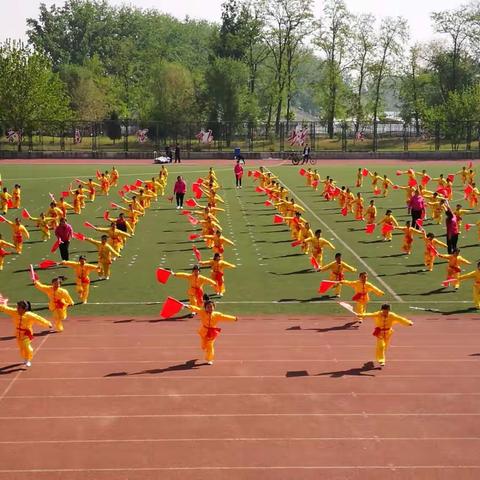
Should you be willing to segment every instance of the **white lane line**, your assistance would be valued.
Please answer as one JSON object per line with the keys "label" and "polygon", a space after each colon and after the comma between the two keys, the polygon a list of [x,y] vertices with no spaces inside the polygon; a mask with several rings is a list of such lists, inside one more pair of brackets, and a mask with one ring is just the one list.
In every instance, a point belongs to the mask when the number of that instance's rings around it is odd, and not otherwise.
{"label": "white lane line", "polygon": [[377,280],[385,289],[389,291],[396,300],[401,303],[405,303],[405,301],[372,269],[350,246],[337,235],[335,231],[314,212],[288,185],[283,182],[284,181],[279,180],[285,187],[295,195],[295,197],[305,208],[307,210],[333,235],[336,240],[344,246],[364,267],[370,271]]}

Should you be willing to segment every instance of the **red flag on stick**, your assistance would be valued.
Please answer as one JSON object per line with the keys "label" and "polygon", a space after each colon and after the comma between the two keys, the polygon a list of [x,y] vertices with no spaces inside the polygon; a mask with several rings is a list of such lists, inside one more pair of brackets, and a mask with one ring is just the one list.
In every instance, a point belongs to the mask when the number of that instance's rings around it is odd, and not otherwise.
{"label": "red flag on stick", "polygon": [[95,227],[94,225],[87,221],[85,221],[83,225],[87,228],[91,228],[94,229]]}
{"label": "red flag on stick", "polygon": [[192,246],[193,252],[198,262],[202,261],[201,260],[201,254],[199,250],[194,246]]}
{"label": "red flag on stick", "polygon": [[335,281],[323,280],[320,285],[318,292],[323,294],[339,282]]}
{"label": "red flag on stick", "polygon": [[454,283],[458,281],[457,279],[448,279],[444,281],[443,280],[442,285],[443,287],[447,287],[452,283]]}
{"label": "red flag on stick", "polygon": [[0,223],[5,222],[5,220],[6,220],[4,216],[0,215]]}
{"label": "red flag on stick", "polygon": [[465,231],[468,232],[471,228],[475,226],[475,224],[467,224],[469,223],[465,224]]}
{"label": "red flag on stick", "polygon": [[291,243],[292,248],[293,247],[296,247],[302,244],[303,242],[300,240],[298,240]]}
{"label": "red flag on stick", "polygon": [[319,270],[319,264],[317,260],[313,256],[310,258],[310,262],[313,267],[315,270]]}
{"label": "red flag on stick", "polygon": [[266,200],[264,204],[267,208],[268,207],[273,205],[271,201],[267,200],[267,202]]}
{"label": "red flag on stick", "polygon": [[373,193],[377,196],[380,195],[381,191],[380,189],[375,189]]}
{"label": "red flag on stick", "polygon": [[299,174],[302,176],[305,176],[306,172],[306,170],[302,168],[299,170]]}
{"label": "red flag on stick", "polygon": [[254,173],[253,172],[254,178],[259,178],[261,175],[262,174],[258,171],[256,171]]}
{"label": "red flag on stick", "polygon": [[171,272],[172,271],[161,268],[157,268],[156,273],[156,277],[158,282],[164,284],[167,282],[171,274]]}
{"label": "red flag on stick", "polygon": [[78,240],[83,241],[87,238],[86,237],[84,234],[76,232],[73,232],[72,236],[73,238]]}
{"label": "red flag on stick", "polygon": [[415,179],[411,178],[411,180],[410,178],[408,184],[410,187],[414,187],[417,186],[417,181]]}
{"label": "red flag on stick", "polygon": [[249,170],[248,169],[247,174],[249,177],[252,176],[252,172]]}
{"label": "red flag on stick", "polygon": [[181,214],[184,215],[190,215],[190,211],[188,210],[182,210]]}
{"label": "red flag on stick", "polygon": [[38,264],[40,269],[46,269],[51,267],[57,265],[57,262],[56,262],[52,260],[44,260]]}
{"label": "red flag on stick", "polygon": [[425,174],[422,178],[422,185],[425,186],[430,182],[431,178],[430,176],[426,175]]}
{"label": "red flag on stick", "polygon": [[202,178],[198,178],[196,182],[196,183],[201,185],[202,184],[204,183],[204,179]]}
{"label": "red flag on stick", "polygon": [[394,190],[398,190],[399,188],[399,186],[397,185],[393,185],[392,188]]}
{"label": "red flag on stick", "polygon": [[25,209],[23,209],[21,214],[24,219],[29,219],[30,217],[30,216],[29,212]]}
{"label": "red flag on stick", "polygon": [[192,234],[189,236],[189,240],[192,241],[200,237],[200,235],[198,234]]}
{"label": "red flag on stick", "polygon": [[197,225],[199,222],[200,221],[191,215],[188,215],[188,219],[191,224],[193,225]]}
{"label": "red flag on stick", "polygon": [[186,205],[190,207],[194,207],[198,204],[197,203],[194,199],[189,199],[186,201]]}
{"label": "red flag on stick", "polygon": [[138,179],[137,179],[135,183],[136,188],[137,187],[141,187],[143,183],[142,180]]}
{"label": "red flag on stick", "polygon": [[258,193],[264,193],[265,191],[265,189],[259,186],[257,186],[255,190]]}
{"label": "red flag on stick", "polygon": [[177,300],[172,297],[168,297],[164,303],[161,310],[160,315],[163,318],[169,318],[180,312],[184,306],[183,303]]}
{"label": "red flag on stick", "polygon": [[113,202],[112,201],[110,205],[112,209],[113,208],[118,208],[121,207],[117,204]]}
{"label": "red flag on stick", "polygon": [[118,192],[119,196],[124,197],[125,193],[123,190],[119,190]]}
{"label": "red flag on stick", "polygon": [[421,219],[417,219],[416,221],[416,225],[420,227],[421,228],[423,228],[423,221],[425,220]]}
{"label": "red flag on stick", "polygon": [[65,198],[69,196],[70,194],[70,192],[66,191],[62,191],[61,194],[62,197]]}
{"label": "red flag on stick", "polygon": [[447,176],[447,180],[448,180],[453,183],[455,178],[455,174],[450,174]]}
{"label": "red flag on stick", "polygon": [[396,173],[397,176],[399,176],[403,174],[403,172],[399,170],[397,170]]}
{"label": "red flag on stick", "polygon": [[362,176],[366,177],[366,175],[367,177],[369,173],[368,169],[364,168],[362,171]]}
{"label": "red flag on stick", "polygon": [[282,222],[284,221],[282,216],[278,215],[274,215],[273,219],[273,223],[276,224],[284,223]]}
{"label": "red flag on stick", "polygon": [[52,252],[50,253],[54,253],[59,247],[60,243],[63,243],[58,239],[57,239],[52,246],[50,251]]}
{"label": "red flag on stick", "polygon": [[109,220],[109,211],[105,211],[103,215],[104,220],[107,221]]}
{"label": "red flag on stick", "polygon": [[30,275],[32,282],[34,282],[38,280],[38,275],[35,273],[34,268],[32,264],[30,264]]}
{"label": "red flag on stick", "polygon": [[101,174],[99,170],[97,168],[96,172],[96,176],[98,180],[99,179],[101,178]]}

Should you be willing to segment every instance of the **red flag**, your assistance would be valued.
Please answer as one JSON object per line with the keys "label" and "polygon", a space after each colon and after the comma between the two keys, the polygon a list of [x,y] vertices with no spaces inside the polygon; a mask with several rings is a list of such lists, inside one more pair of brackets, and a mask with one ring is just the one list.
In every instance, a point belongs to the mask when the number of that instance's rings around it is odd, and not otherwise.
{"label": "red flag", "polygon": [[278,215],[274,215],[273,219],[273,223],[276,224],[284,223],[282,222],[284,221],[282,216]]}
{"label": "red flag", "polygon": [[8,199],[7,204],[8,208],[11,209],[13,208],[13,201],[10,199]]}
{"label": "red flag", "polygon": [[189,236],[189,240],[192,241],[200,237],[200,235],[198,234],[192,234]]}
{"label": "red flag", "polygon": [[470,161],[467,168],[470,169],[474,168],[473,167],[473,163],[474,162]]}
{"label": "red flag", "polygon": [[4,216],[0,215],[0,223],[4,222],[6,220]]}
{"label": "red flag", "polygon": [[97,169],[96,171],[96,175],[97,179],[100,179],[101,177],[101,172]]}
{"label": "red flag", "polygon": [[21,214],[24,219],[29,219],[30,217],[30,216],[29,212],[25,209],[23,209]]}
{"label": "red flag", "polygon": [[125,193],[123,190],[119,190],[118,192],[119,196],[124,197]]}
{"label": "red flag", "polygon": [[299,173],[301,176],[305,176],[306,172],[307,173],[305,169],[301,168],[299,171]]}
{"label": "red flag", "polygon": [[374,224],[367,224],[366,227],[365,232],[368,234],[373,234],[374,231],[376,227],[376,224],[372,223]]}
{"label": "red flag", "polygon": [[475,226],[475,224],[467,224],[469,223],[465,224],[465,231],[468,232],[471,228]]}
{"label": "red flag", "polygon": [[265,189],[259,186],[257,186],[255,190],[258,193],[264,193],[265,191]]}
{"label": "red flag", "polygon": [[453,183],[455,178],[455,174],[450,174],[447,176],[447,180],[448,180]]}
{"label": "red flag", "polygon": [[266,200],[268,201],[265,201],[264,205],[267,207],[274,205],[271,203],[273,202]]}
{"label": "red flag", "polygon": [[368,169],[364,168],[362,171],[362,176],[366,177],[366,175],[367,177],[369,173]]}
{"label": "red flag", "polygon": [[197,203],[194,199],[189,199],[186,201],[186,205],[190,207],[194,207],[198,204]]}
{"label": "red flag", "polygon": [[137,179],[135,183],[136,188],[137,187],[141,187],[143,183],[142,180],[138,179]]}
{"label": "red flag", "polygon": [[375,189],[373,193],[375,194],[373,195],[380,195],[381,191],[380,189]]}
{"label": "red flag", "polygon": [[157,268],[156,273],[156,277],[158,282],[164,284],[167,282],[171,274],[171,272],[172,271],[161,268]]}
{"label": "red flag", "polygon": [[417,186],[417,181],[415,179],[411,178],[410,178],[408,182],[408,185],[411,187],[413,187]]}
{"label": "red flag", "polygon": [[394,230],[394,226],[390,224],[383,224],[381,232],[384,235],[393,231]]}
{"label": "red flag", "polygon": [[317,260],[313,256],[310,258],[310,262],[313,267],[315,270],[319,270],[319,264]]}
{"label": "red flag", "polygon": [[69,196],[70,194],[70,192],[66,191],[62,191],[61,194],[62,197],[65,198]]}
{"label": "red flag", "polygon": [[88,228],[90,228],[94,229],[96,227],[90,223],[91,222],[85,221],[83,225]]}
{"label": "red flag", "polygon": [[300,240],[298,240],[291,243],[292,248],[293,247],[296,247],[302,244],[303,242]]}
{"label": "red flag", "polygon": [[34,281],[38,280],[38,275],[35,273],[34,268],[32,264],[30,264],[30,275],[32,282],[36,282]]}
{"label": "red flag", "polygon": [[417,219],[416,222],[417,226],[420,226],[418,227],[423,228],[423,221],[425,220],[421,219]]}
{"label": "red flag", "polygon": [[50,253],[54,253],[58,248],[60,244],[61,243],[63,243],[58,239],[57,239],[52,246],[50,251],[52,252]]}
{"label": "red flag", "polygon": [[249,170],[248,169],[247,174],[249,177],[252,176],[252,172]]}
{"label": "red flag", "polygon": [[188,210],[182,210],[181,214],[184,215],[190,215],[190,211]]}
{"label": "red flag", "polygon": [[163,318],[169,318],[180,312],[184,305],[179,301],[175,299],[172,297],[168,297],[164,303],[161,310],[160,315]]}
{"label": "red flag", "polygon": [[203,184],[204,181],[203,178],[198,178],[196,182],[198,184]]}
{"label": "red flag", "polygon": [[40,269],[46,269],[51,267],[57,265],[57,262],[56,262],[52,260],[44,260],[38,264]]}
{"label": "red flag", "polygon": [[393,185],[392,188],[394,190],[398,190],[399,188],[399,186],[397,185]]}
{"label": "red flag", "polygon": [[259,178],[261,175],[262,174],[258,171],[256,171],[254,173],[253,172],[254,178]]}
{"label": "red flag", "polygon": [[129,185],[124,185],[123,188],[124,191],[127,192],[130,190],[130,189]]}
{"label": "red flag", "polygon": [[422,178],[422,185],[425,186],[430,182],[431,178],[430,176],[426,175],[425,174]]}
{"label": "red flag", "polygon": [[443,280],[442,285],[444,287],[448,287],[451,283],[455,283],[459,280],[455,279],[448,279],[444,281]]}
{"label": "red flag", "polygon": [[193,225],[197,225],[199,222],[200,221],[191,215],[189,215],[188,218],[189,222]]}
{"label": "red flag", "polygon": [[113,208],[118,208],[121,207],[117,204],[113,202],[112,201],[110,205],[112,209]]}
{"label": "red flag", "polygon": [[81,180],[77,178],[76,177],[75,182],[80,183],[82,183],[82,180]]}
{"label": "red flag", "polygon": [[341,210],[341,215],[343,216],[347,216],[348,211],[347,207],[343,207]]}
{"label": "red flag", "polygon": [[203,193],[199,188],[196,192],[195,190],[195,197],[196,199],[200,199],[202,197],[202,193]]}
{"label": "red flag", "polygon": [[104,220],[107,221],[109,220],[109,211],[105,211],[103,215]]}
{"label": "red flag", "polygon": [[323,280],[320,285],[318,292],[319,293],[324,293],[338,283],[339,282],[335,281]]}
{"label": "red flag", "polygon": [[467,197],[472,193],[473,189],[473,188],[470,184],[466,186],[464,190],[465,196]]}
{"label": "red flag", "polygon": [[201,260],[201,254],[199,250],[194,246],[192,246],[193,252],[198,262],[202,261]]}
{"label": "red flag", "polygon": [[403,174],[403,172],[399,170],[397,170],[396,173],[397,176],[399,176]]}
{"label": "red flag", "polygon": [[129,190],[132,191],[136,191],[137,189],[137,188],[136,184],[133,184],[129,186]]}
{"label": "red flag", "polygon": [[77,232],[73,232],[72,235],[72,237],[78,240],[84,241],[86,237],[85,235]]}

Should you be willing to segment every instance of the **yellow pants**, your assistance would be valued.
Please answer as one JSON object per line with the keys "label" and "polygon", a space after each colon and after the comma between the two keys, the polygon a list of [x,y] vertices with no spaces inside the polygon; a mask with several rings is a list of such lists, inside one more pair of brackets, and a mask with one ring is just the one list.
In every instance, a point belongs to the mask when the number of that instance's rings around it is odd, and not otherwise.
{"label": "yellow pants", "polygon": [[213,361],[214,357],[214,341],[216,340],[211,340],[204,338],[206,337],[201,336],[201,347],[203,351],[204,349],[205,355],[205,360],[208,361]]}
{"label": "yellow pants", "polygon": [[20,254],[22,253],[23,249],[23,238],[22,240],[18,240],[14,239],[13,242],[14,245],[17,253]]}
{"label": "yellow pants", "polygon": [[25,361],[30,361],[33,357],[33,348],[32,348],[30,339],[27,337],[21,339],[17,337],[17,344],[19,348],[20,352],[20,354]]}
{"label": "yellow pants", "polygon": [[76,285],[76,290],[78,294],[80,301],[86,303],[88,299],[89,293],[90,284],[88,283],[77,282]]}
{"label": "yellow pants", "polygon": [[366,308],[367,304],[362,302],[357,302],[354,307],[355,314],[356,313],[361,314],[366,313]]}
{"label": "yellow pants", "polygon": [[102,277],[107,278],[105,277],[110,277],[111,269],[111,262],[104,262],[100,261],[98,262],[99,268],[99,276]]}
{"label": "yellow pants", "polygon": [[426,267],[427,267],[429,271],[433,271],[433,268],[435,257],[431,255],[427,254],[425,254],[424,257],[424,263]]}
{"label": "yellow pants", "polygon": [[392,239],[392,233],[390,230],[389,232],[383,233],[382,234],[384,238],[385,239],[391,241]]}
{"label": "yellow pants", "polygon": [[386,359],[386,351],[389,345],[390,341],[393,332],[391,329],[390,332],[385,332],[381,338],[377,338],[376,345],[376,358],[377,362],[381,363],[385,363]]}
{"label": "yellow pants", "polygon": [[408,254],[412,253],[411,252],[412,244],[413,244],[413,240],[404,240],[401,250]]}
{"label": "yellow pants", "polygon": [[4,260],[5,256],[4,255],[0,255],[0,271],[3,270],[4,264]]}
{"label": "yellow pants", "polygon": [[42,240],[45,241],[49,240],[51,237],[50,230],[47,228],[40,228],[42,235]]}
{"label": "yellow pants", "polygon": [[63,307],[65,308],[58,309],[54,309],[52,312],[55,324],[55,327],[57,331],[62,332],[64,329],[63,322],[67,317],[67,307]]}
{"label": "yellow pants", "polygon": [[323,265],[323,250],[313,250],[312,253],[312,257],[314,257],[320,267],[324,266]]}
{"label": "yellow pants", "polygon": [[477,309],[480,309],[480,284],[474,284],[473,287],[473,301]]}
{"label": "yellow pants", "polygon": [[455,279],[456,281],[451,283],[450,285],[454,287],[456,289],[458,289],[460,285],[460,281],[458,279],[460,275],[460,273],[458,270],[450,268],[447,268],[447,279]]}

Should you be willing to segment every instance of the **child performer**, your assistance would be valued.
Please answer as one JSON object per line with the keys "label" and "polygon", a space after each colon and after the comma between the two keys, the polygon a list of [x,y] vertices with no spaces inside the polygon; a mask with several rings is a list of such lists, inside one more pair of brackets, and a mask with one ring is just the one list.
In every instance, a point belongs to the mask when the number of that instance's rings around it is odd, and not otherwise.
{"label": "child performer", "polygon": [[405,326],[413,326],[413,322],[392,312],[389,304],[383,304],[381,310],[371,313],[367,313],[357,314],[358,317],[362,319],[368,317],[374,318],[375,328],[373,335],[377,338],[376,345],[376,361],[382,366],[384,366],[386,362],[386,351],[391,340],[392,335],[394,331],[392,327],[396,322]]}
{"label": "child performer", "polygon": [[334,261],[320,268],[320,271],[326,271],[330,270],[330,280],[334,281],[339,282],[335,287],[335,295],[339,298],[341,291],[341,283],[345,278],[344,271],[355,272],[358,270],[342,261],[342,253],[336,253]]}
{"label": "child performer", "polygon": [[359,279],[354,281],[349,281],[343,280],[339,283],[353,288],[355,293],[351,300],[356,302],[355,309],[356,314],[362,314],[366,312],[367,303],[370,301],[369,293],[371,292],[378,296],[384,295],[384,292],[376,287],[374,285],[367,281],[367,273],[362,271],[359,275]]}
{"label": "child performer", "polygon": [[455,249],[452,254],[439,254],[438,257],[448,260],[447,269],[447,280],[451,279],[455,279],[456,281],[452,283],[456,291],[460,285],[459,276],[460,278],[461,269],[460,265],[471,265],[471,262],[460,256],[460,249]]}
{"label": "child performer", "polygon": [[208,365],[212,365],[214,358],[214,343],[216,338],[222,330],[216,326],[219,321],[230,321],[234,322],[239,321],[237,317],[214,311],[215,307],[215,303],[209,299],[208,295],[204,295],[202,299],[203,308],[194,304],[191,304],[187,307],[194,313],[198,313],[201,324],[200,329],[198,330],[201,340],[201,347],[205,354],[205,359]]}
{"label": "child performer", "polygon": [[11,317],[14,323],[16,340],[22,357],[26,366],[30,368],[33,355],[33,349],[31,343],[33,339],[33,323],[49,328],[52,328],[52,324],[47,320],[31,311],[31,304],[27,301],[18,301],[15,308],[8,307],[7,300],[2,298],[0,301],[0,311]]}
{"label": "child performer", "polygon": [[68,291],[60,286],[65,277],[61,276],[52,280],[52,284],[51,287],[36,280],[34,282],[34,286],[43,293],[47,295],[49,299],[49,309],[52,313],[54,318],[56,331],[62,332],[64,328],[63,323],[67,317],[67,308],[70,306],[75,305]]}
{"label": "child performer", "polygon": [[474,281],[473,286],[473,300],[476,310],[480,309],[480,261],[477,264],[477,270],[471,272],[463,275],[459,275],[459,281],[462,281],[471,279]]}
{"label": "child performer", "polygon": [[310,243],[311,247],[311,255],[315,260],[319,267],[323,267],[323,253],[324,247],[328,247],[334,250],[334,245],[325,239],[321,235],[322,231],[319,229],[315,231],[314,235],[304,241]]}
{"label": "child performer", "polygon": [[76,288],[80,301],[84,304],[86,304],[88,300],[90,284],[90,273],[97,269],[98,272],[98,266],[93,264],[86,263],[86,257],[83,255],[81,255],[78,262],[70,261],[62,261],[61,264],[68,267],[73,269],[75,273],[76,277]]}
{"label": "child performer", "polygon": [[44,213],[42,212],[39,217],[35,217],[29,216],[29,220],[31,220],[35,222],[37,227],[38,227],[42,234],[42,240],[45,242],[50,239],[51,235],[49,226],[54,219],[53,217],[46,217]]}
{"label": "child performer", "polygon": [[203,303],[203,286],[207,284],[213,287],[216,287],[216,282],[204,276],[200,275],[200,268],[198,265],[194,265],[192,269],[192,273],[185,273],[181,272],[177,273],[172,272],[173,275],[178,278],[182,278],[188,280],[189,286],[187,293],[189,298],[189,304],[197,307],[201,307]]}
{"label": "child performer", "polygon": [[102,235],[100,241],[89,238],[84,239],[93,244],[97,247],[98,253],[98,261],[99,277],[102,279],[109,280],[111,271],[112,255],[115,257],[121,257],[120,253],[107,243],[108,239],[108,235]]}
{"label": "child performer", "polygon": [[433,267],[436,255],[438,257],[438,253],[435,247],[440,246],[447,248],[446,244],[435,238],[435,236],[433,233],[424,234],[425,247],[424,258],[424,263],[428,270],[429,271],[433,271]]}
{"label": "child performer", "polygon": [[13,254],[13,252],[8,252],[2,248],[4,247],[8,247],[14,249],[15,249],[15,245],[2,239],[2,235],[0,233],[0,271],[3,270],[4,264],[4,257],[8,255]]}
{"label": "child performer", "polygon": [[411,221],[406,221],[405,227],[396,226],[395,228],[404,232],[404,236],[403,243],[401,249],[407,255],[411,254],[414,235],[418,235],[423,237],[423,231],[415,229],[416,228],[411,227]]}
{"label": "child performer", "polygon": [[211,266],[211,277],[216,283],[215,290],[217,294],[221,297],[223,296],[226,290],[224,280],[224,268],[236,268],[236,265],[232,264],[228,262],[224,261],[219,253],[215,253],[213,259],[199,262],[201,266]]}
{"label": "child performer", "polygon": [[21,224],[20,220],[17,216],[13,222],[5,218],[5,222],[9,224],[12,229],[13,243],[18,254],[21,254],[23,250],[23,245],[24,237],[28,239],[30,238],[29,233],[25,226]]}
{"label": "child performer", "polygon": [[[398,227],[398,223],[394,216],[392,214],[392,210],[387,210],[385,216],[379,223],[379,225],[383,225],[382,230],[382,234],[384,241],[391,241],[392,239],[392,235],[393,228],[397,227]],[[391,229],[388,227],[394,227]]]}
{"label": "child performer", "polygon": [[220,230],[217,229],[214,235],[205,235],[203,238],[207,240],[212,240],[213,244],[213,249],[214,253],[218,253],[223,254],[225,249],[225,245],[235,246],[234,245],[236,244],[230,240],[222,235]]}
{"label": "child performer", "polygon": [[376,220],[377,210],[373,200],[370,200],[369,205],[365,212],[365,222],[368,224],[374,224]]}

